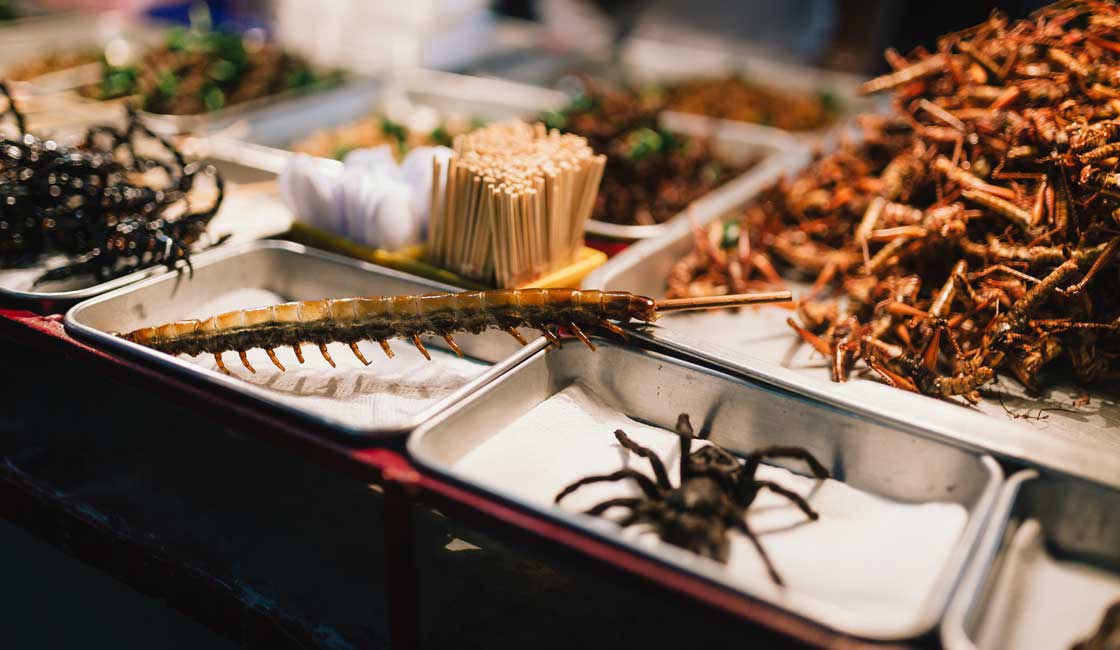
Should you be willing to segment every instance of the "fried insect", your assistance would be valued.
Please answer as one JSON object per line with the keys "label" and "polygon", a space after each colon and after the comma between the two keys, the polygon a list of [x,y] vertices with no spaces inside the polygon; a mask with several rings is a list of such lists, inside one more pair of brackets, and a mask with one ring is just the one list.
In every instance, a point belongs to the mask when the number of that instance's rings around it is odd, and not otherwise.
{"label": "fried insect", "polygon": [[[833,378],[841,382],[860,360],[890,385],[943,398],[978,399],[977,389],[1003,371],[1034,389],[1070,375],[1081,383],[1104,383],[1120,377],[1120,113],[1120,95],[1110,89],[1120,81],[1120,8],[1116,2],[1071,0],[1047,7],[1018,22],[996,13],[979,26],[940,38],[937,53],[887,54],[894,72],[864,84],[865,92],[895,89],[890,114],[860,116],[861,138],[842,141],[832,153],[820,155],[800,174],[767,190],[733,222],[696,228],[695,246],[673,267],[668,279],[669,296],[700,296],[782,283],[748,265],[733,265],[745,232],[752,258],[773,259],[781,276],[816,281],[798,303],[802,321],[789,321],[798,336],[831,361]],[[846,305],[822,322],[827,304]],[[734,231],[739,238],[713,236]]]}
{"label": "fried insect", "polygon": [[648,460],[654,473],[654,480],[634,469],[626,468],[607,475],[590,476],[577,480],[560,491],[555,498],[556,503],[585,485],[629,479],[635,481],[644,494],[640,497],[608,499],[587,510],[585,514],[601,516],[613,508],[624,508],[629,512],[617,522],[623,528],[640,524],[649,524],[663,541],[726,564],[730,547],[728,532],[737,530],[748,537],[761,557],[773,582],[782,587],[783,582],[756,534],[746,522],[745,514],[762,490],[766,489],[787,499],[801,510],[809,520],[817,520],[820,516],[801,495],[774,482],[756,479],[757,469],[764,459],[785,458],[804,461],[816,479],[828,479],[830,472],[806,449],[792,446],[776,446],[757,449],[741,460],[712,442],[692,453],[691,448],[695,435],[688,415],[681,413],[674,429],[679,437],[681,458],[678,485],[673,486],[666,468],[655,452],[634,442],[620,428],[614,434],[620,445],[629,451]]}
{"label": "fried insect", "polygon": [[292,347],[299,355],[299,346],[307,342],[318,346],[325,359],[334,365],[325,348],[330,341],[347,344],[361,362],[366,362],[354,345],[363,340],[377,341],[391,358],[387,340],[394,338],[407,339],[428,357],[420,336],[431,335],[443,337],[452,349],[460,353],[451,334],[458,332],[477,334],[488,329],[503,329],[524,346],[526,341],[516,330],[520,327],[536,328],[552,343],[559,345],[558,330],[564,327],[592,350],[596,349],[586,333],[610,333],[624,335],[617,323],[656,321],[662,311],[732,306],[741,304],[789,300],[789,292],[735,296],[708,301],[658,301],[631,293],[565,289],[523,289],[303,301],[230,312],[205,319],[183,320],[124,333],[123,338],[170,354],[213,354],[220,368],[228,373],[220,356],[227,351],[238,352],[248,370],[256,372],[244,362],[244,351],[259,347],[270,353],[280,347]]}
{"label": "fried insect", "polygon": [[[90,129],[81,145],[70,147],[31,135],[6,86],[0,81],[0,94],[7,98],[7,115],[11,115],[20,135],[0,142],[0,268],[28,266],[46,254],[61,253],[70,256],[70,263],[43,273],[36,283],[89,273],[102,281],[146,267],[161,265],[173,268],[181,263],[189,266],[190,246],[198,241],[223,201],[224,183],[211,164],[188,163],[171,143],[151,131],[132,115],[125,131],[103,126]],[[205,207],[196,210],[192,204],[199,177],[211,178],[215,196]]]}

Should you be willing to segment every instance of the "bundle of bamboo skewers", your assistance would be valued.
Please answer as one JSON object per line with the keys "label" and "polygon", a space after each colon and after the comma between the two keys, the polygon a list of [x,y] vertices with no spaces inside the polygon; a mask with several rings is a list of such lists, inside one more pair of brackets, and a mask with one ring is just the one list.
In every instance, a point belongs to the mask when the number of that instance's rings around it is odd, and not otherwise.
{"label": "bundle of bamboo skewers", "polygon": [[583,230],[593,208],[606,158],[595,154],[585,138],[546,129],[544,125],[512,122],[491,125],[454,138],[453,156],[445,162],[434,160],[429,248],[430,262],[501,289],[518,286],[573,262],[583,244]]}

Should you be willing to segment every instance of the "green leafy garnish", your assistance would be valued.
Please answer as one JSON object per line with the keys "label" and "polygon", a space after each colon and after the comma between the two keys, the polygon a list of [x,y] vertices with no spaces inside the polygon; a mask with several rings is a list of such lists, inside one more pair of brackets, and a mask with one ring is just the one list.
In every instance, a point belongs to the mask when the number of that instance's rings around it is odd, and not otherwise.
{"label": "green leafy garnish", "polygon": [[204,104],[208,110],[213,111],[220,109],[226,105],[226,99],[225,94],[220,87],[210,84],[205,87],[202,91],[202,99]]}
{"label": "green leafy garnish", "polygon": [[722,237],[721,236],[720,249],[729,249],[737,246],[741,233],[739,224],[734,221],[728,221],[723,224]]}

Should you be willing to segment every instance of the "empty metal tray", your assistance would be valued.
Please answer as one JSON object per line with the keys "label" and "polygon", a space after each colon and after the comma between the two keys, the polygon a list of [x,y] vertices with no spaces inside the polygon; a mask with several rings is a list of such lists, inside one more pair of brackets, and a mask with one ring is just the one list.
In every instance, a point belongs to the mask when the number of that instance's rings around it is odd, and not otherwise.
{"label": "empty metal tray", "polygon": [[1120,493],[1077,479],[1045,475],[1028,469],[1011,477],[1001,492],[990,525],[961,586],[950,607],[940,633],[946,650],[1008,650],[1042,648],[1066,649],[1095,632],[1105,610],[1112,604],[1120,601]]}

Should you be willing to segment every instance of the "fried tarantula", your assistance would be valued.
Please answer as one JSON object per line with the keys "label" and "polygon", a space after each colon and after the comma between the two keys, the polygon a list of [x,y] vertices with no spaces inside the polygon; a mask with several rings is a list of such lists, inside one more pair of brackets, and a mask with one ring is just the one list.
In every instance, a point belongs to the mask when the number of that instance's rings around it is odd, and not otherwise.
{"label": "fried tarantula", "polygon": [[613,507],[627,508],[630,512],[616,523],[625,528],[640,523],[650,524],[663,541],[723,563],[727,561],[729,549],[728,530],[737,529],[749,538],[757,550],[775,584],[782,586],[783,582],[757,537],[745,521],[745,514],[761,490],[765,488],[790,500],[812,521],[819,516],[802,496],[774,482],[755,478],[758,467],[764,458],[790,458],[804,461],[817,479],[830,478],[830,472],[806,449],[792,446],[772,446],[756,450],[745,457],[745,462],[713,443],[691,453],[691,445],[695,435],[688,415],[681,413],[674,429],[680,440],[681,461],[679,487],[673,487],[664,464],[655,452],[634,442],[620,429],[615,431],[615,437],[625,449],[650,461],[656,481],[635,469],[625,468],[610,474],[585,477],[569,485],[556,495],[556,503],[586,484],[633,479],[644,493],[644,497],[625,497],[606,500],[587,510],[586,514],[601,516]]}

